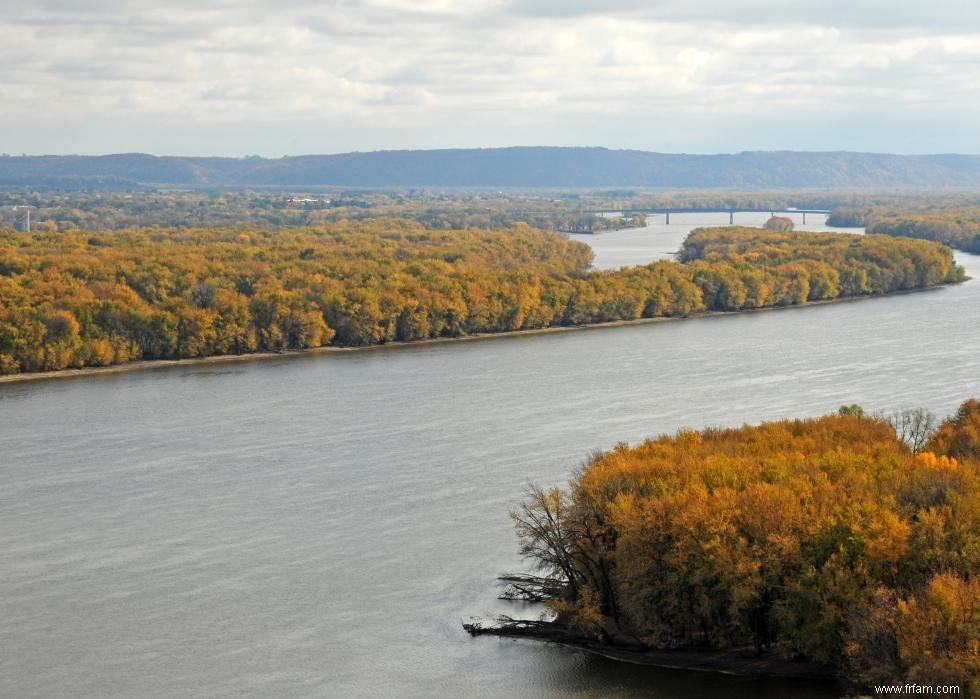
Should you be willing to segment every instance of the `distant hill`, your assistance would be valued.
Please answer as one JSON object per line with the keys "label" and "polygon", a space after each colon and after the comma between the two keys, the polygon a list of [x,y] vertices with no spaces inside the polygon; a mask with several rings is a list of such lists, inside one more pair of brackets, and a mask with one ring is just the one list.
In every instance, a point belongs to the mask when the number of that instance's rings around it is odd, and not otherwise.
{"label": "distant hill", "polygon": [[405,186],[472,187],[689,187],[693,188],[860,187],[980,187],[980,155],[897,155],[842,152],[803,152],[785,151],[708,155],[671,154],[597,148],[513,147],[486,149],[408,150],[266,158],[159,157],[145,154],[123,154],[100,156],[0,156],[0,186],[30,186],[72,189],[110,187],[114,189],[149,185],[218,186],[299,186],[334,185],[353,187]]}

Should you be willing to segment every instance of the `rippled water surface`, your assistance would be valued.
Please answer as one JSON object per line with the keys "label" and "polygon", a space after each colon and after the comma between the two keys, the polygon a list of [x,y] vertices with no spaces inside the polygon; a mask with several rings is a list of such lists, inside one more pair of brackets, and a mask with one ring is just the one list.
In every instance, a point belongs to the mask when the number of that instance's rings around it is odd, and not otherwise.
{"label": "rippled water surface", "polygon": [[[185,367],[0,387],[0,696],[476,696],[829,697],[835,690],[816,683],[748,679],[631,667],[551,645],[466,636],[459,622],[469,616],[508,610],[494,595],[494,574],[521,568],[508,515],[527,481],[560,484],[589,450],[677,429],[822,413],[855,401],[872,410],[924,406],[943,414],[980,389],[980,280],[935,291],[825,306],[580,332],[214,366]],[[601,266],[644,261],[677,248],[689,225],[599,235],[594,241]],[[980,279],[980,257],[958,255],[970,274]]]}

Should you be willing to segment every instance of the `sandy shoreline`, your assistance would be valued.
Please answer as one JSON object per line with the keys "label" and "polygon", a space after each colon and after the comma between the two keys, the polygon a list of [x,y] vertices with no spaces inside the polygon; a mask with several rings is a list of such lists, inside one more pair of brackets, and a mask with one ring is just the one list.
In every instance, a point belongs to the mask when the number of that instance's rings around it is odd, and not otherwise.
{"label": "sandy shoreline", "polygon": [[94,367],[0,375],[0,385],[30,381],[120,373],[170,367],[222,364],[325,354],[378,351],[438,344],[481,341],[528,336],[681,321],[805,308],[815,306],[861,301],[938,290],[949,284],[937,286],[906,290],[880,295],[868,295],[844,297],[785,306],[774,306],[736,311],[710,311],[681,316],[645,318],[566,326],[552,326],[544,328],[481,333],[459,337],[443,337],[409,341],[395,341],[382,344],[353,347],[339,347],[333,346],[277,352],[264,352],[236,355],[220,355],[205,357],[177,359],[140,360],[104,367]]}

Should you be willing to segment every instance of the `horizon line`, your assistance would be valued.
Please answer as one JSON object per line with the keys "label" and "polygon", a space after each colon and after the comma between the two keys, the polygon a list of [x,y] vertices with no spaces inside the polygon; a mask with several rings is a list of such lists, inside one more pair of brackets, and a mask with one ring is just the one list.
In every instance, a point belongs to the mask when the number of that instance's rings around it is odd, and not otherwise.
{"label": "horizon line", "polygon": [[437,148],[383,148],[371,150],[360,150],[272,155],[247,154],[235,155],[160,154],[141,151],[126,151],[95,153],[0,153],[1,158],[100,158],[124,156],[139,156],[157,158],[196,159],[261,160],[280,160],[292,158],[323,157],[401,153],[434,153],[468,151],[543,150],[555,150],[572,151],[593,150],[617,153],[639,153],[664,156],[689,157],[718,157],[763,154],[832,155],[852,155],[910,157],[938,157],[949,156],[979,158],[980,153],[959,152],[955,151],[910,153],[837,149],[828,150],[762,149],[721,152],[698,152],[645,150],[637,148],[613,148],[601,146],[509,145],[502,146],[447,147]]}

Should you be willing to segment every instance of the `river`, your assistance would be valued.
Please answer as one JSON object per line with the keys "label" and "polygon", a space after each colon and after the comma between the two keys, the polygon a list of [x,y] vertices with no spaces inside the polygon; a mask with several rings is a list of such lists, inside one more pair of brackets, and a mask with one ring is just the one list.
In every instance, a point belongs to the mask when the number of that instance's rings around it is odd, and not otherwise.
{"label": "river", "polygon": [[[467,636],[459,625],[466,617],[510,610],[495,598],[494,575],[522,568],[508,514],[527,483],[561,484],[590,450],[678,429],[826,413],[847,402],[885,411],[919,405],[945,415],[980,388],[980,257],[957,254],[974,279],[956,287],[873,300],[666,323],[446,344],[0,385],[0,696],[241,696],[632,697],[832,697],[834,688],[821,683],[740,678],[628,666],[549,644]],[[646,260],[676,249],[691,224],[595,235],[598,267]]]}

